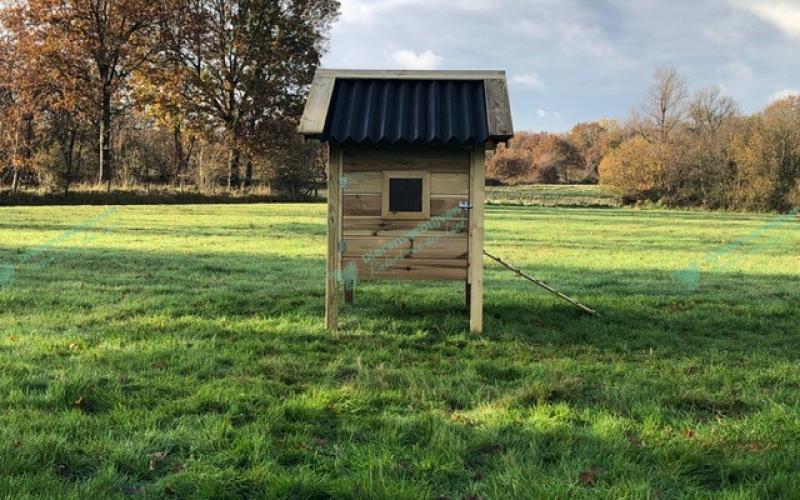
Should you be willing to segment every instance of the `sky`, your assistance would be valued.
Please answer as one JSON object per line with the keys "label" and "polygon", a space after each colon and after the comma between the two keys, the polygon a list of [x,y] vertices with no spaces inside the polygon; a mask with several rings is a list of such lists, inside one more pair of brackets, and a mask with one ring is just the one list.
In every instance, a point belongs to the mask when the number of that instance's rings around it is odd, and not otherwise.
{"label": "sky", "polygon": [[501,69],[507,71],[515,130],[564,132],[578,122],[609,118],[624,119],[632,109],[640,106],[656,66],[673,66],[683,75],[692,91],[715,84],[736,100],[745,113],[755,113],[777,97],[800,92],[800,0],[342,0],[341,16],[331,30],[328,51],[322,61],[325,68],[398,69]]}

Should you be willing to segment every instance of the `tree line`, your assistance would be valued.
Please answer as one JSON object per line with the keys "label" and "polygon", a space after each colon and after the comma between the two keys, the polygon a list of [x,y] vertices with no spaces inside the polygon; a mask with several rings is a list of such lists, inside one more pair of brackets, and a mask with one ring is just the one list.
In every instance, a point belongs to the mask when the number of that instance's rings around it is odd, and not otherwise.
{"label": "tree line", "polygon": [[[294,131],[314,72],[326,48],[327,34],[340,9],[338,0],[15,0],[0,7],[0,185],[15,190],[29,186],[67,193],[76,183],[104,186],[189,185],[197,189],[240,191],[265,185],[294,197],[311,194],[324,180],[325,157],[320,147],[303,143]],[[599,183],[620,191],[629,202],[648,201],[669,206],[695,206],[715,209],[786,210],[800,203],[800,96],[786,97],[751,115],[744,115],[733,99],[714,86],[691,93],[685,80],[672,68],[657,69],[644,101],[625,121],[607,120],[578,124],[565,134],[519,132],[506,148],[501,146],[488,162],[488,178],[501,183]]]}
{"label": "tree line", "polygon": [[36,186],[68,192],[75,183],[100,183],[110,192],[112,185],[189,184],[202,188],[238,190],[258,185],[269,185],[294,195],[308,194],[324,176],[324,164],[319,148],[301,142],[295,131],[308,86],[326,48],[327,34],[340,9],[336,0],[19,0],[0,9],[0,184],[16,190],[23,186]]}
{"label": "tree line", "polygon": [[790,96],[774,101],[758,113],[744,115],[735,101],[715,86],[690,93],[687,83],[674,68],[658,68],[644,100],[623,123],[612,120],[578,124],[565,134],[537,133],[519,133],[506,148],[500,148],[487,164],[487,175],[500,183],[600,183],[621,192],[627,202],[651,202],[667,206],[735,210],[786,211],[800,205],[800,96]]}

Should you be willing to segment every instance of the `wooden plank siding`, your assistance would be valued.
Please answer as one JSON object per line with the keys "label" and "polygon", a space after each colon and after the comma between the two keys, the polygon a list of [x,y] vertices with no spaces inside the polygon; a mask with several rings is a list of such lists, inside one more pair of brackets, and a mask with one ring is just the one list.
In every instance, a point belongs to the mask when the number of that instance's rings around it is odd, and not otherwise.
{"label": "wooden plank siding", "polygon": [[459,260],[449,259],[436,260],[424,259],[378,259],[366,261],[360,258],[351,258],[343,258],[344,269],[355,267],[358,281],[367,281],[384,279],[399,280],[465,280],[467,275],[467,261],[463,259]]}
{"label": "wooden plank siding", "polygon": [[[470,151],[461,150],[428,151],[344,150],[342,157],[342,166],[343,266],[356,266],[359,280],[394,279],[425,280],[465,280],[467,276],[468,216],[466,212],[453,214],[452,210],[469,199]],[[382,217],[383,189],[383,173],[389,171],[407,171],[430,171],[430,218],[400,220]]]}
{"label": "wooden plank siding", "polygon": [[411,170],[428,169],[433,173],[440,172],[468,172],[469,152],[461,150],[451,151],[387,151],[365,150],[348,150],[344,152],[343,163],[343,170],[345,174],[352,172],[383,170],[400,170],[407,169]]}
{"label": "wooden plank siding", "polygon": [[455,218],[438,221],[399,220],[385,219],[378,216],[344,216],[343,233],[345,237],[352,236],[400,236],[404,235],[415,236],[458,237],[466,238],[467,228],[467,220],[463,218]]}
{"label": "wooden plank siding", "polygon": [[431,186],[430,188],[432,196],[441,195],[459,195],[463,196],[465,201],[469,194],[469,173],[431,173]]}
{"label": "wooden plank siding", "polygon": [[395,238],[385,237],[350,237],[345,239],[343,258],[356,258],[361,257],[367,260],[394,258],[418,259],[460,260],[467,259],[468,243],[467,238],[451,238],[427,237],[409,238],[400,236]]}

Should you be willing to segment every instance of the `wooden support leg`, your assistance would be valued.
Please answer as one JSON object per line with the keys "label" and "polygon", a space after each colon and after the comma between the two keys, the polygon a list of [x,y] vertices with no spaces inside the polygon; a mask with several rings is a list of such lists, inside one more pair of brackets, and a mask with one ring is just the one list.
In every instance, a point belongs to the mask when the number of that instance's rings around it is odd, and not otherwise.
{"label": "wooden support leg", "polygon": [[484,196],[485,174],[485,151],[482,146],[472,151],[470,166],[470,202],[472,206],[469,217],[469,260],[470,308],[469,312],[470,318],[470,332],[481,333],[483,329],[483,252],[484,230]]}
{"label": "wooden support leg", "polygon": [[355,283],[351,280],[347,280],[344,285],[344,296],[346,305],[353,305],[354,301],[354,293]]}
{"label": "wooden support leg", "polygon": [[341,166],[341,151],[329,149],[328,182],[327,258],[326,265],[326,298],[325,321],[326,329],[334,332],[338,327],[339,282],[341,278],[341,269],[338,248],[338,244],[340,232],[340,202],[341,192],[340,188]]}

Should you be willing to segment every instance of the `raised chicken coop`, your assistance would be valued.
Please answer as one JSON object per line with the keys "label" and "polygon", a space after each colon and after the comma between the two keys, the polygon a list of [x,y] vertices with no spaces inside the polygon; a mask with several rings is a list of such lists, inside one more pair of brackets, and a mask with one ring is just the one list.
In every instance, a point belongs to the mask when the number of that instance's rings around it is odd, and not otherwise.
{"label": "raised chicken coop", "polygon": [[390,71],[318,69],[298,131],[308,139],[329,144],[327,272],[326,285],[326,328],[337,329],[340,297],[352,303],[357,282],[377,280],[455,280],[464,282],[471,331],[482,332],[483,284],[484,194],[486,152],[514,136],[504,71]]}

